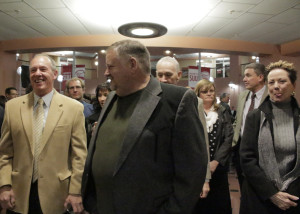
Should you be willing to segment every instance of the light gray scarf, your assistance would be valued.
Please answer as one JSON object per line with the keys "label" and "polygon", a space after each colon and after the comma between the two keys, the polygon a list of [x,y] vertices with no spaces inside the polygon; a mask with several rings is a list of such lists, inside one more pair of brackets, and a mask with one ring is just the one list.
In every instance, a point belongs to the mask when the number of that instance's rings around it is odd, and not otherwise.
{"label": "light gray scarf", "polygon": [[292,182],[297,179],[300,175],[300,156],[299,158],[300,150],[300,130],[297,131],[296,139],[296,150],[297,148],[296,157],[296,162],[295,166],[292,171],[282,177],[280,175],[278,166],[275,154],[270,127],[269,124],[262,111],[261,116],[260,131],[258,139],[259,164],[260,168],[264,171],[268,179],[272,181],[280,191],[285,191]]}

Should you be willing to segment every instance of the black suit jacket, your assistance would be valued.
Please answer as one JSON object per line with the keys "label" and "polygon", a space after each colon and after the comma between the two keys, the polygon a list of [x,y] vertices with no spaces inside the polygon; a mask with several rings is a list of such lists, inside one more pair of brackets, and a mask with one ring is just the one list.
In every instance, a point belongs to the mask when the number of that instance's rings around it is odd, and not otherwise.
{"label": "black suit jacket", "polygon": [[[142,93],[141,97],[136,106],[132,116],[129,122],[128,130],[125,136],[118,163],[113,175],[114,181],[114,189],[113,193],[115,210],[115,214],[130,214],[171,213],[190,214],[199,196],[205,179],[207,163],[207,153],[204,135],[204,131],[198,116],[197,105],[197,98],[194,92],[185,88],[172,85],[160,84],[156,79],[152,78]],[[83,179],[83,197],[85,209],[89,211],[95,211],[95,197],[91,167],[99,125],[103,122],[107,109],[115,95],[115,91],[109,94],[109,95],[99,118],[97,132],[92,138],[86,163]]]}

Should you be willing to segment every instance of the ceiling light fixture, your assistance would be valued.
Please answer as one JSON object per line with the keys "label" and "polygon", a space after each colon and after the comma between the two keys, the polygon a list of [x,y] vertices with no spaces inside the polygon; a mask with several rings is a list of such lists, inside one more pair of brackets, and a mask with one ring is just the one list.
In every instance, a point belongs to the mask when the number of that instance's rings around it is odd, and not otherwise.
{"label": "ceiling light fixture", "polygon": [[135,38],[153,38],[161,36],[167,33],[167,28],[162,25],[156,24],[157,23],[139,22],[134,22],[136,23],[131,23],[125,24],[119,27],[118,30],[119,33],[125,36]]}

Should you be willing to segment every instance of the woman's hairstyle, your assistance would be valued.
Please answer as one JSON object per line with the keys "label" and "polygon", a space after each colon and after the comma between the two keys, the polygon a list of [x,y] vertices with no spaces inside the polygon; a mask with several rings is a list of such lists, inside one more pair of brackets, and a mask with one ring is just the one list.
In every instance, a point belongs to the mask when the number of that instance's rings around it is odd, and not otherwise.
{"label": "woman's hairstyle", "polygon": [[[213,83],[208,80],[204,79],[201,80],[197,83],[195,88],[194,90],[197,96],[200,97],[201,90],[202,91],[208,91],[212,86],[215,90],[215,87]],[[215,92],[214,98],[213,105],[216,111],[217,109],[218,111],[219,105],[217,103],[216,97],[216,93]]]}
{"label": "woman's hairstyle", "polygon": [[101,111],[101,107],[98,100],[99,92],[104,91],[106,91],[110,92],[111,90],[109,84],[105,82],[106,83],[99,84],[96,89],[95,91],[96,95],[95,99],[93,103],[94,111],[97,112]]}
{"label": "woman's hairstyle", "polygon": [[294,63],[288,63],[290,62],[279,60],[281,61],[271,63],[267,66],[266,71],[267,74],[271,73],[269,72],[271,71],[278,68],[287,71],[288,73],[289,78],[292,83],[293,84],[294,84],[297,78],[297,72],[293,64]]}

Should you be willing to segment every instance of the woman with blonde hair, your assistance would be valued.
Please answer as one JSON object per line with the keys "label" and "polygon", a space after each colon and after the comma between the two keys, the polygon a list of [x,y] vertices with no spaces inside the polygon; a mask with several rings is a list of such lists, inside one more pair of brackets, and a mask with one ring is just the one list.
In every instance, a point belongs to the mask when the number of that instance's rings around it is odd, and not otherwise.
{"label": "woman with blonde hair", "polygon": [[195,92],[199,98],[203,101],[204,112],[206,121],[206,129],[208,133],[209,142],[210,164],[210,169],[212,177],[209,183],[210,189],[207,198],[200,198],[194,210],[194,214],[202,213],[209,214],[231,214],[231,205],[227,172],[228,172],[228,162],[231,150],[231,144],[233,136],[233,130],[231,122],[231,116],[227,110],[222,106],[217,104],[216,97],[215,87],[213,83],[205,79],[203,79],[196,84]]}

